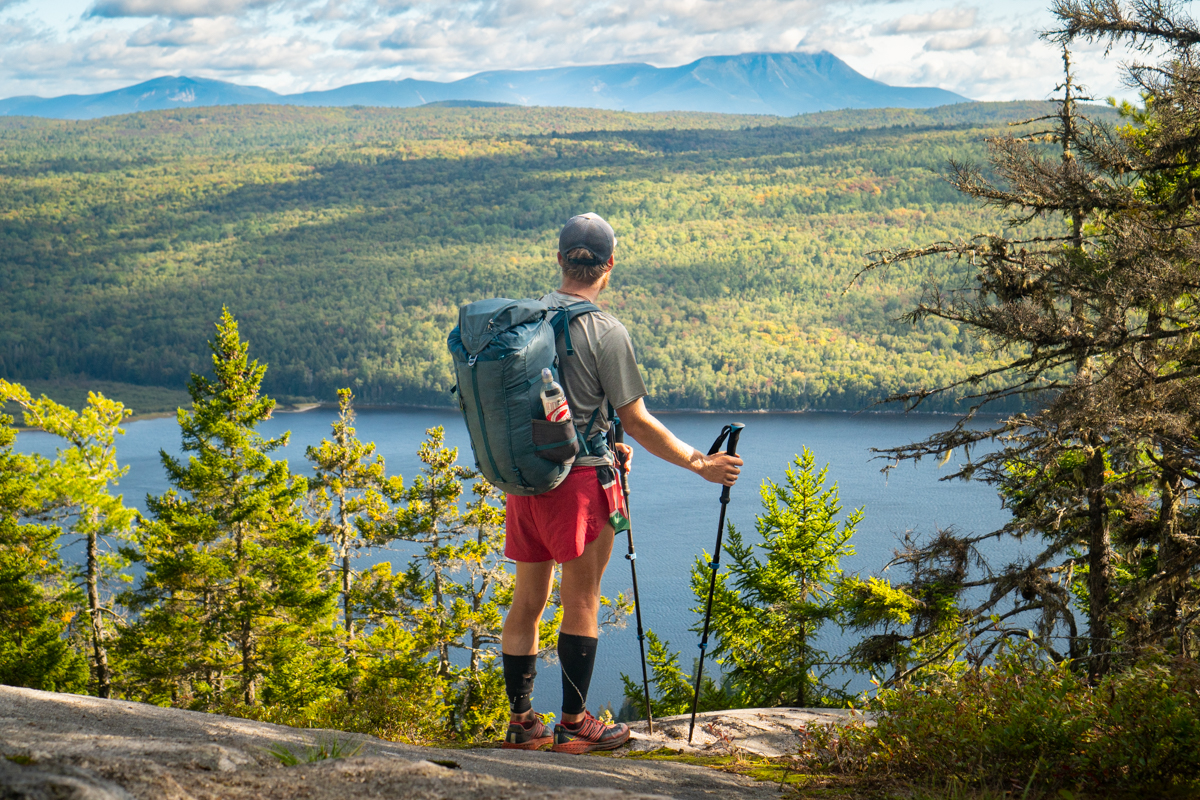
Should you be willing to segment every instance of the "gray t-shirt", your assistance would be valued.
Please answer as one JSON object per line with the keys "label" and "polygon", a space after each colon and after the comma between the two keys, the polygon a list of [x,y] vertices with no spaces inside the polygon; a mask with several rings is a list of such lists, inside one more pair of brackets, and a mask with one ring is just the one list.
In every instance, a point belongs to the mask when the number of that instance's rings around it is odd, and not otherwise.
{"label": "gray t-shirt", "polygon": [[[606,312],[595,312],[578,316],[571,322],[570,331],[574,356],[567,356],[561,337],[559,341],[559,371],[575,424],[580,433],[585,432],[593,412],[601,408],[591,432],[608,432],[607,403],[611,402],[614,408],[620,408],[646,395],[647,391],[635,359],[632,343],[627,330],[616,318]],[[581,298],[554,290],[540,299],[553,309],[582,302]],[[600,458],[580,455],[574,463],[580,466],[596,466],[612,463]]]}

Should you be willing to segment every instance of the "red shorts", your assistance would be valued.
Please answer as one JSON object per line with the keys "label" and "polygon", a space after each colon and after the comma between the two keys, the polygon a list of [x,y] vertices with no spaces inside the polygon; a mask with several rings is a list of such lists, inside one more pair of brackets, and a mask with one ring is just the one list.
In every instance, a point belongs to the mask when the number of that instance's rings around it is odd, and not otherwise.
{"label": "red shorts", "polygon": [[[613,512],[617,511],[624,515],[624,507],[619,489],[612,485],[614,472],[611,468],[579,466],[572,469],[565,480],[551,491],[535,496],[507,495],[505,527],[505,556],[514,561],[536,563],[551,560],[562,563],[579,557],[587,544],[595,540],[603,528],[613,520]],[[607,479],[609,486],[602,485],[601,478]]]}

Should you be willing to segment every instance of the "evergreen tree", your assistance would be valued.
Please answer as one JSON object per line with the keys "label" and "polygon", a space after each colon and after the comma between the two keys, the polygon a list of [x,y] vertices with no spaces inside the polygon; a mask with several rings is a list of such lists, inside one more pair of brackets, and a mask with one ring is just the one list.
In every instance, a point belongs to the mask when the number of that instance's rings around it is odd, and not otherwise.
{"label": "evergreen tree", "polygon": [[399,476],[387,477],[383,458],[375,453],[375,445],[360,442],[354,427],[353,395],[350,389],[340,389],[339,394],[339,417],[333,424],[333,440],[323,439],[319,446],[307,448],[306,455],[314,467],[311,501],[317,517],[317,532],[329,542],[338,563],[343,614],[343,629],[352,640],[356,633],[352,607],[352,587],[356,577],[351,568],[351,561],[368,545],[381,543],[380,524],[392,514],[392,506],[402,498],[403,482]]}
{"label": "evergreen tree", "polygon": [[[419,545],[421,549],[411,557],[408,570],[392,579],[386,569],[377,569],[368,576],[368,584],[384,580],[397,603],[396,612],[409,623],[414,635],[432,645],[436,674],[448,687],[447,705],[452,729],[473,733],[497,723],[506,713],[501,675],[497,663],[503,611],[511,600],[511,576],[502,560],[504,511],[497,504],[501,494],[471,469],[457,464],[457,448],[446,448],[442,427],[427,429],[428,438],[417,451],[424,468],[404,492],[394,518],[385,525],[385,536]],[[467,654],[466,668],[453,667],[451,655],[455,649]],[[473,500],[460,506],[466,483],[472,481]]]}
{"label": "evergreen tree", "polygon": [[68,446],[59,449],[57,459],[40,472],[40,489],[52,495],[55,515],[63,520],[69,532],[82,537],[87,548],[82,574],[72,568],[72,579],[81,584],[84,592],[87,624],[83,634],[91,654],[91,684],[98,697],[108,698],[112,692],[112,669],[109,662],[108,642],[113,637],[106,616],[114,617],[112,583],[121,576],[127,562],[112,546],[113,541],[120,542],[128,536],[136,511],[124,507],[121,495],[114,496],[109,490],[129,468],[118,467],[114,439],[124,431],[118,426],[131,412],[120,403],[89,392],[86,408],[78,413],[45,397],[35,400],[24,387],[0,380],[0,400],[12,401],[24,409],[24,420],[27,426],[41,429],[65,440]]}
{"label": "evergreen tree", "polygon": [[[908,554],[910,564],[951,558],[964,565],[977,556],[980,542],[1010,538],[1041,543],[1038,552],[1003,565],[984,565],[977,577],[958,569],[956,586],[945,587],[960,599],[967,640],[978,642],[973,658],[986,659],[1007,636],[1025,635],[1034,616],[1034,636],[1049,657],[1084,665],[1093,681],[1152,647],[1195,655],[1193,627],[1200,614],[1199,518],[1192,497],[1200,477],[1200,389],[1196,263],[1200,260],[1199,141],[1195,135],[1200,115],[1200,27],[1175,1],[1059,0],[1053,7],[1060,25],[1046,37],[1064,47],[1065,73],[1057,113],[1033,122],[1047,122],[1045,130],[990,139],[992,173],[957,163],[950,179],[964,194],[1012,215],[1008,228],[961,241],[881,254],[874,268],[941,253],[973,265],[977,274],[963,285],[931,284],[909,321],[951,323],[977,336],[1003,360],[969,378],[894,396],[914,407],[930,397],[972,385],[980,392],[968,418],[924,441],[885,451],[898,460],[963,453],[966,459],[950,477],[985,480],[997,486],[1015,516],[1003,530],[942,536]],[[1083,117],[1078,101],[1084,98],[1065,49],[1080,41],[1127,42],[1159,62],[1129,64],[1126,77],[1143,92],[1144,108],[1121,107],[1127,124],[1117,127]],[[976,414],[1018,396],[1037,400],[1030,414],[1015,414],[995,424],[977,424]],[[1044,235],[1030,236],[1021,226],[1034,219],[1054,226]],[[965,600],[968,585],[977,588],[972,603]]]}
{"label": "evergreen tree", "polygon": [[[838,520],[841,509],[836,482],[826,489],[827,467],[816,471],[813,454],[807,448],[791,462],[782,485],[768,479],[760,490],[763,512],[755,518],[760,544],[748,544],[739,530],[730,523],[724,547],[729,569],[717,574],[710,627],[714,640],[712,654],[725,671],[721,685],[705,677],[698,708],[703,710],[784,705],[821,706],[839,699],[840,691],[824,681],[837,668],[814,641],[825,624],[842,620],[844,596],[840,558],[855,554],[850,541],[863,515],[861,508]],[[650,663],[656,694],[651,703],[655,714],[674,714],[690,708],[695,684],[680,669],[677,656],[655,636],[650,634]],[[692,590],[700,604],[694,611],[705,613],[711,574],[706,560],[697,559],[691,574]],[[636,708],[642,699],[641,685],[622,675],[626,705]]]}
{"label": "evergreen tree", "polygon": [[313,526],[304,516],[302,503],[308,488],[303,477],[291,475],[286,461],[273,460],[269,455],[287,443],[287,435],[266,440],[256,428],[270,416],[275,402],[259,393],[266,367],[248,359],[248,349],[229,310],[223,310],[212,347],[213,380],[194,374],[188,386],[193,408],[178,414],[187,461],[161,454],[173,490],[147,500],[150,519],[138,529],[133,556],[145,569],[130,602],[142,615],[123,645],[133,660],[139,693],[152,699],[207,708],[234,701],[254,706],[264,674],[306,661],[309,655],[304,645],[331,611],[337,594],[322,587],[321,578],[329,551],[316,540]]}
{"label": "evergreen tree", "polygon": [[[816,471],[813,455],[806,447],[786,471],[783,485],[767,479],[760,492],[764,512],[755,517],[760,544],[747,543],[738,528],[730,523],[724,548],[730,567],[717,575],[710,630],[716,635],[712,655],[726,670],[728,686],[742,707],[790,705],[805,707],[829,703],[839,691],[823,682],[829,671],[827,654],[816,646],[815,639],[826,622],[837,621],[840,612],[837,590],[842,574],[838,565],[841,558],[854,553],[850,540],[863,515],[861,508],[837,521],[841,509],[836,482],[826,489],[827,467]],[[704,603],[709,585],[709,568],[699,559],[692,569],[692,591]]]}
{"label": "evergreen tree", "polygon": [[88,660],[67,641],[67,627],[81,601],[77,588],[68,582],[56,543],[61,529],[42,520],[52,499],[38,484],[46,466],[45,459],[16,453],[13,449],[15,438],[11,416],[0,414],[0,683],[51,691],[83,692],[88,684]]}

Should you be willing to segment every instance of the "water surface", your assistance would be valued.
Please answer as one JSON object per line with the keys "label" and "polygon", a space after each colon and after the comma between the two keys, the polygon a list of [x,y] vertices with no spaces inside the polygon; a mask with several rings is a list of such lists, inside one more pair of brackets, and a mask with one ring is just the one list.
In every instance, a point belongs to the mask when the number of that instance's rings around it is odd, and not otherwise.
{"label": "water surface", "polygon": [[[749,535],[760,507],[759,488],[767,477],[780,481],[791,460],[806,446],[814,453],[818,465],[829,464],[829,480],[838,484],[844,511],[862,507],[865,516],[853,540],[856,554],[842,561],[846,572],[876,573],[892,556],[900,536],[908,529],[928,533],[941,526],[979,532],[1000,528],[1007,516],[994,492],[984,485],[937,480],[953,468],[953,461],[940,469],[932,462],[903,466],[885,476],[870,450],[914,441],[953,423],[947,416],[817,412],[798,414],[671,413],[660,417],[676,434],[705,452],[725,423],[738,420],[746,425],[738,450],[747,462],[740,481],[732,490],[727,519]],[[698,620],[688,578],[694,557],[714,547],[721,488],[653,457],[635,445],[631,506],[644,623],[682,653],[685,666],[696,656],[699,636],[689,630]],[[460,459],[470,463],[470,449],[463,420],[454,409],[374,410],[360,410],[357,425],[359,438],[376,443],[391,472],[411,479],[420,465],[415,453],[428,427],[445,426],[448,445],[460,447]],[[144,509],[146,494],[159,494],[167,488],[158,450],[179,453],[180,434],[174,417],[131,422],[117,449],[120,461],[131,468],[119,487],[128,504]],[[620,672],[640,676],[636,636],[631,623],[627,628],[603,632],[589,706],[621,705]],[[335,411],[322,409],[300,414],[278,414],[261,427],[265,436],[291,431],[291,441],[283,455],[297,472],[310,473],[303,449],[329,435]],[[622,535],[602,584],[607,595],[630,591],[631,583]],[[537,708],[556,712],[560,698],[558,665],[540,666],[536,699]],[[17,447],[52,455],[58,442],[46,433],[21,432]],[[823,636],[822,645],[835,654],[847,645],[833,629]],[[855,689],[867,688],[865,676],[852,682]],[[402,553],[381,554],[399,563]]]}

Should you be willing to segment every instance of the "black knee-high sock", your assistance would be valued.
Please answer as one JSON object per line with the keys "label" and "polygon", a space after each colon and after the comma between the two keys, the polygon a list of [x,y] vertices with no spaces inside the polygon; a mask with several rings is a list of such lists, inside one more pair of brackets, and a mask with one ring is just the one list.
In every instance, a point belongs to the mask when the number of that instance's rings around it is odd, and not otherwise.
{"label": "black knee-high sock", "polygon": [[502,653],[502,663],[506,689],[511,712],[515,714],[524,713],[532,708],[531,697],[533,690],[536,673],[537,655],[526,655],[516,656]]}
{"label": "black knee-high sock", "polygon": [[558,641],[558,653],[562,669],[563,704],[562,708],[563,714],[578,714],[585,710],[587,696],[596,656],[597,638],[560,633]]}

